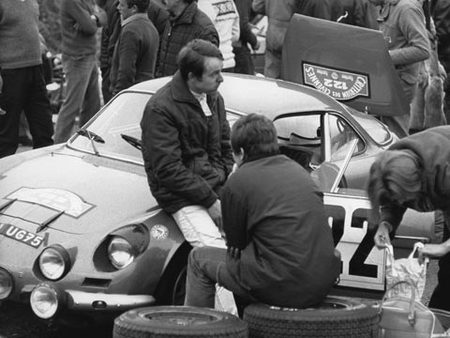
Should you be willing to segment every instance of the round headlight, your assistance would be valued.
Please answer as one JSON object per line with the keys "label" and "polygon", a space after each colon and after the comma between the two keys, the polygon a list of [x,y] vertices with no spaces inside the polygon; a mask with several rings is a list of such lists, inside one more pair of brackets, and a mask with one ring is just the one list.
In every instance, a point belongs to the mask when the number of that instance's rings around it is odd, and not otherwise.
{"label": "round headlight", "polygon": [[61,278],[68,270],[70,263],[69,254],[61,247],[48,247],[43,251],[39,257],[39,267],[44,277],[51,280],[57,280]]}
{"label": "round headlight", "polygon": [[113,266],[118,269],[123,269],[134,261],[135,255],[133,246],[125,239],[121,237],[114,236],[111,240],[108,246],[108,256]]}
{"label": "round headlight", "polygon": [[0,269],[0,300],[5,299],[11,294],[13,286],[13,283],[11,275],[5,270],[1,268]]}
{"label": "round headlight", "polygon": [[33,289],[30,297],[30,301],[31,307],[34,313],[39,317],[43,319],[48,319],[55,315],[58,309],[58,297],[57,293],[54,289],[44,283],[43,285],[39,285]]}

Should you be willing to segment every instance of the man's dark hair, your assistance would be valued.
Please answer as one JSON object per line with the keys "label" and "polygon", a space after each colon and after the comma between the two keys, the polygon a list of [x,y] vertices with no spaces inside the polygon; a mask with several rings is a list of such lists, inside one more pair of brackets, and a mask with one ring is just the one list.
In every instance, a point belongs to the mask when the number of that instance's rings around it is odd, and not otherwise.
{"label": "man's dark hair", "polygon": [[181,75],[185,81],[188,79],[188,74],[192,72],[195,77],[199,78],[203,75],[204,69],[204,61],[206,57],[211,57],[218,58],[223,60],[222,54],[217,46],[210,42],[205,40],[199,39],[194,39],[185,45],[180,51],[177,57],[177,62]]}
{"label": "man's dark hair", "polygon": [[241,147],[244,151],[244,161],[249,159],[274,155],[279,153],[276,129],[272,121],[263,115],[253,114],[249,114],[249,115],[242,117],[233,124],[231,132],[231,143],[232,149],[235,154],[241,154]]}
{"label": "man's dark hair", "polygon": [[139,13],[146,13],[148,9],[150,0],[126,0],[129,9],[130,7],[136,6]]}

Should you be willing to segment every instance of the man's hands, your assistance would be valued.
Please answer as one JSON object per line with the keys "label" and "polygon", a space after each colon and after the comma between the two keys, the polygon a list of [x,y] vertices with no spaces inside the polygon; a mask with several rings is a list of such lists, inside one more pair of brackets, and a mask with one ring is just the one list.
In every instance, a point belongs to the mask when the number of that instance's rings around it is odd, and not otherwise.
{"label": "man's hands", "polygon": [[222,231],[222,222],[221,205],[220,200],[217,199],[214,203],[215,204],[211,205],[208,209],[208,213],[213,220],[216,224],[220,231]]}
{"label": "man's hands", "polygon": [[378,249],[386,248],[387,246],[391,244],[389,234],[392,229],[391,225],[387,222],[381,222],[378,227],[378,229],[374,237],[374,242]]}
{"label": "man's hands", "polygon": [[227,250],[228,253],[231,258],[235,259],[239,259],[241,254],[241,250],[237,248],[233,247],[228,247]]}

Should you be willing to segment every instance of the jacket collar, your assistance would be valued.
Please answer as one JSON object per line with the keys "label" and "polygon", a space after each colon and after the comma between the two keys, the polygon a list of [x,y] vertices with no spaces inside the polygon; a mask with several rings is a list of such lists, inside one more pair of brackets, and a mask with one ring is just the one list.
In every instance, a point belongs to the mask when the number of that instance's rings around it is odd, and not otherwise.
{"label": "jacket collar", "polygon": [[[175,101],[191,103],[201,106],[199,102],[194,96],[190,90],[186,82],[182,77],[180,72],[178,70],[173,77],[171,83],[171,92],[172,96]],[[218,93],[206,94],[208,105],[214,110],[216,100]]]}
{"label": "jacket collar", "polygon": [[121,25],[122,27],[131,22],[137,20],[141,19],[148,20],[148,17],[147,13],[136,13],[126,19],[122,21]]}
{"label": "jacket collar", "polygon": [[194,0],[192,3],[187,6],[181,14],[177,17],[170,17],[169,19],[172,23],[173,24],[188,24],[193,22],[193,19],[197,11],[197,4]]}

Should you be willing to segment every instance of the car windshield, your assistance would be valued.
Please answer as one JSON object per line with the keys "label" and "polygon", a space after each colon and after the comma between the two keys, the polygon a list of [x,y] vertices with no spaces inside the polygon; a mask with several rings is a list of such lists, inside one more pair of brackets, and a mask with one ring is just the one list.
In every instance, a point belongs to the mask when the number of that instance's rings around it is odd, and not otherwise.
{"label": "car windshield", "polygon": [[[83,128],[102,138],[104,143],[94,141],[99,154],[103,156],[107,156],[142,163],[142,152],[128,141],[124,139],[124,135],[139,141],[141,137],[140,121],[142,117],[144,109],[151,95],[147,93],[131,92],[124,92],[111,101],[102,111]],[[70,146],[85,151],[92,152],[92,144],[89,137],[82,137],[78,135],[70,141]]]}
{"label": "car windshield", "polygon": [[380,145],[385,145],[390,141],[392,137],[389,131],[385,125],[378,120],[371,117],[356,110],[352,108],[347,106],[347,109],[349,109],[355,119],[363,128],[376,143]]}

